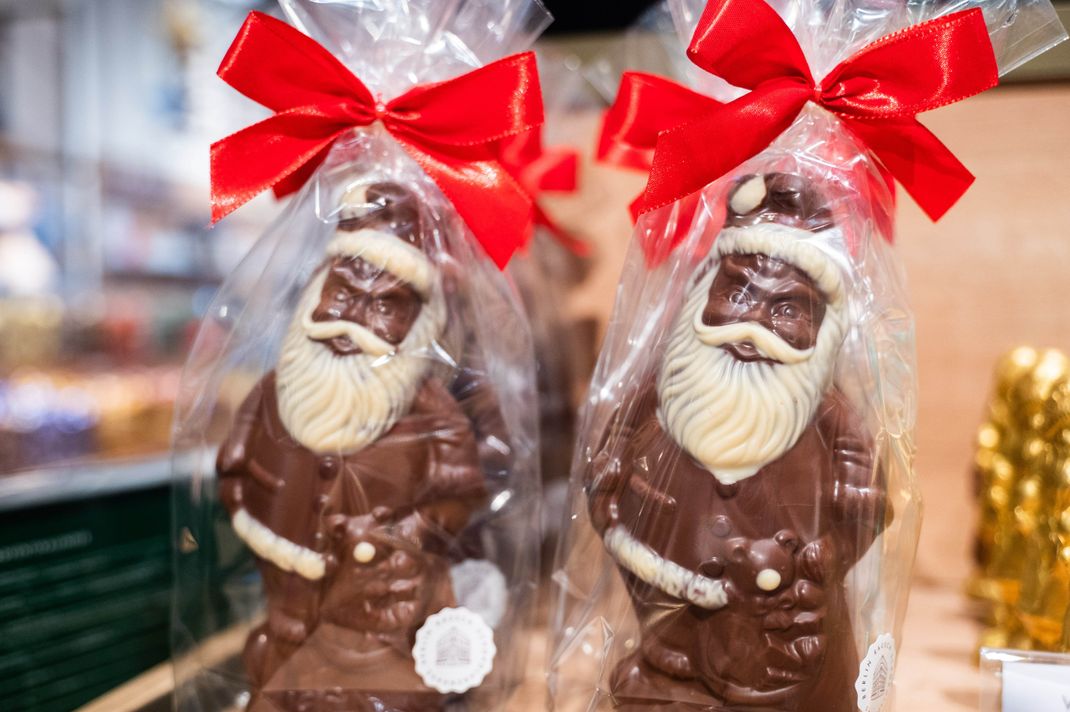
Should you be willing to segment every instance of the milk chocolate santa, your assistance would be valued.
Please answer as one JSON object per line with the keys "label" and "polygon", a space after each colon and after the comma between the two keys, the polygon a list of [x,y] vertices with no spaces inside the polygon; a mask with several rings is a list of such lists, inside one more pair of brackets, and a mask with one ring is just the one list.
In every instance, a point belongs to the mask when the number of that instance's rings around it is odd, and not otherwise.
{"label": "milk chocolate santa", "polygon": [[262,577],[268,617],[248,638],[243,659],[254,693],[248,709],[359,709],[436,710],[445,704],[440,695],[423,686],[412,670],[411,641],[426,616],[454,603],[446,552],[486,495],[471,423],[432,366],[449,317],[440,271],[428,254],[420,208],[414,195],[394,183],[381,183],[347,192],[326,259],[304,288],[274,369],[263,378],[244,402],[218,457],[221,496],[237,534],[254,553]]}
{"label": "milk chocolate santa", "polygon": [[730,188],[725,225],[708,259],[691,278],[684,305],[667,333],[664,353],[636,407],[616,415],[588,472],[587,493],[590,516],[624,580],[641,627],[637,651],[620,661],[610,679],[610,692],[619,710],[753,710],[850,712],[856,709],[854,687],[859,665],[844,583],[849,568],[864,554],[886,523],[886,498],[872,440],[858,412],[832,381],[848,325],[848,287],[831,245],[838,229],[819,191],[800,174],[772,173],[742,177]]}

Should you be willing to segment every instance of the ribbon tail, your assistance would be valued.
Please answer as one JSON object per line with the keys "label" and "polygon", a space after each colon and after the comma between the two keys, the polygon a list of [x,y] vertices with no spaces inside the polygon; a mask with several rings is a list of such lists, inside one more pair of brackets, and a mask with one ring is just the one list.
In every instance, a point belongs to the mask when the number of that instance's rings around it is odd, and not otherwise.
{"label": "ribbon tail", "polygon": [[327,145],[314,155],[304,164],[275,184],[272,189],[276,199],[280,199],[300,190],[324,161],[329,153],[332,145]]}
{"label": "ribbon tail", "polygon": [[586,257],[590,255],[590,247],[588,243],[576,237],[554,220],[542,207],[534,203],[534,218],[536,224],[547,229],[557,242],[574,254],[579,257]]}
{"label": "ribbon tail", "polygon": [[906,118],[892,121],[846,121],[850,127],[862,140],[930,218],[936,222],[960,199],[974,181],[974,176],[936,136],[914,118]]}
{"label": "ribbon tail", "polygon": [[[697,193],[686,196],[675,203],[672,208],[656,212],[642,224],[639,236],[640,244],[643,250],[646,263],[649,268],[654,268],[664,262],[677,246],[686,239],[692,228],[701,203],[701,196]],[[710,245],[706,245],[707,251]]]}
{"label": "ribbon tail", "polygon": [[489,151],[474,146],[470,152],[459,155],[414,144],[394,134],[399,143],[436,183],[489,256],[500,269],[504,268],[518,248],[527,242],[533,227],[534,204],[531,198],[514,179],[492,156]]}
{"label": "ribbon tail", "polygon": [[547,149],[542,155],[530,164],[530,169],[536,178],[535,187],[540,191],[565,192],[574,192],[577,188],[577,179],[579,167],[578,155],[575,151],[566,149]]}
{"label": "ribbon tail", "polygon": [[272,116],[212,144],[210,158],[211,186],[211,222],[215,223],[263,191],[277,186],[311,162],[322,161],[328,149],[338,136],[350,127],[336,122],[326,121],[320,116],[288,112]]}

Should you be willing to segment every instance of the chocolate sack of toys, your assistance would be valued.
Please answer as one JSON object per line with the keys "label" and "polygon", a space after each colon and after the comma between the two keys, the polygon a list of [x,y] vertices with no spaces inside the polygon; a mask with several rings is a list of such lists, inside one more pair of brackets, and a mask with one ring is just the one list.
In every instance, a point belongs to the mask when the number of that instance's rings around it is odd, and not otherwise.
{"label": "chocolate sack of toys", "polygon": [[760,0],[674,0],[669,4],[687,56],[699,71],[720,81],[686,88],[652,74],[627,74],[604,124],[601,148],[606,159],[649,165],[648,186],[632,207],[638,221],[610,326],[581,420],[572,476],[573,512],[557,561],[550,681],[554,710],[868,712],[891,709],[897,646],[921,518],[913,464],[916,390],[912,320],[893,243],[893,185],[936,220],[964,193],[973,176],[914,116],[993,87],[1004,73],[1064,37],[1048,3],[1032,2],[953,3],[775,2]]}
{"label": "chocolate sack of toys", "polygon": [[264,189],[295,196],[225,284],[210,306],[187,366],[176,415],[176,463],[193,460],[192,471],[176,466],[176,588],[174,622],[176,709],[190,712],[334,710],[502,710],[523,672],[537,574],[539,477],[533,351],[522,307],[500,270],[531,231],[532,201],[497,160],[500,140],[537,130],[543,118],[534,57],[524,51],[550,19],[535,0],[380,2],[283,0],[290,23],[251,13],[220,66],[221,78],[275,114],[212,145],[213,219],[221,218]]}

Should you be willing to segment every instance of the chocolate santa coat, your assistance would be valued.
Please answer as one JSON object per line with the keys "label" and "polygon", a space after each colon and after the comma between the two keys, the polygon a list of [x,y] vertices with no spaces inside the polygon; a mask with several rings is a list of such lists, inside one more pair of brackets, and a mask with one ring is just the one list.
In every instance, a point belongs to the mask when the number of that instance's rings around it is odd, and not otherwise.
{"label": "chocolate santa coat", "polygon": [[[254,693],[251,709],[302,709],[336,690],[348,689],[347,709],[371,709],[384,702],[397,709],[441,710],[442,696],[424,687],[416,677],[408,651],[415,630],[429,614],[454,603],[445,552],[486,495],[471,423],[442,383],[430,377],[423,382],[408,413],[375,442],[353,453],[315,453],[291,438],[279,416],[275,378],[272,371],[254,388],[241,408],[218,458],[223,498],[232,516],[241,511],[277,536],[321,556],[323,575],[310,578],[298,568],[294,573],[269,552],[258,552],[270,622],[278,612],[302,622],[305,638],[295,647],[273,648],[260,632],[254,631],[243,655]],[[380,549],[365,565],[353,560],[354,544],[377,535],[395,543]]]}
{"label": "chocolate santa coat", "polygon": [[[853,685],[858,669],[843,583],[846,572],[868,548],[885,524],[885,499],[880,469],[874,467],[873,443],[844,396],[834,389],[828,394],[794,446],[750,477],[726,486],[680,448],[657,420],[655,389],[650,386],[631,426],[615,425],[604,445],[602,463],[620,462],[600,473],[597,458],[590,492],[593,520],[604,525],[608,543],[619,563],[640,620],[643,650],[662,649],[682,654],[689,661],[693,683],[650,685],[620,668],[613,686],[619,704],[672,699],[697,704],[687,709],[734,710],[776,709],[781,712],[854,711]],[[683,593],[687,579],[674,589],[672,568],[676,573],[697,574],[724,587],[719,603],[697,604]],[[632,550],[647,548],[668,564],[652,566],[649,558],[629,566],[611,540],[626,531]],[[756,585],[757,573],[764,567],[778,570],[785,580],[771,593]]]}
{"label": "chocolate santa coat", "polygon": [[[334,516],[354,517],[384,508],[394,520],[418,510],[427,526],[425,545],[439,550],[466,524],[471,511],[481,502],[485,492],[471,425],[452,396],[436,378],[427,378],[414,398],[411,410],[377,441],[354,453],[315,453],[291,438],[279,416],[274,372],[270,373],[255,387],[240,410],[230,437],[220,452],[220,470],[225,480],[229,473],[240,475],[240,507],[278,536],[313,551],[327,553],[330,543],[329,524]],[[228,504],[232,515],[237,508],[233,501]]]}

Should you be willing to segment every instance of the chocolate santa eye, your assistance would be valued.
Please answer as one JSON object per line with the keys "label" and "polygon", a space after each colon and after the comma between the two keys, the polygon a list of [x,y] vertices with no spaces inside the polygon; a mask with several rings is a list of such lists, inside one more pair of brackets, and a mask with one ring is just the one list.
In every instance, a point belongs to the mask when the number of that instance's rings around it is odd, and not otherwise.
{"label": "chocolate santa eye", "polygon": [[375,300],[375,310],[380,314],[388,316],[394,314],[397,310],[398,305],[396,300],[388,298],[380,298]]}
{"label": "chocolate santa eye", "polygon": [[728,296],[728,301],[735,305],[744,306],[750,303],[750,296],[746,290],[740,287],[737,287],[730,292]]}
{"label": "chocolate santa eye", "polygon": [[791,302],[783,302],[775,306],[774,312],[774,316],[782,317],[790,319],[795,319],[802,316],[802,311],[797,305]]}

